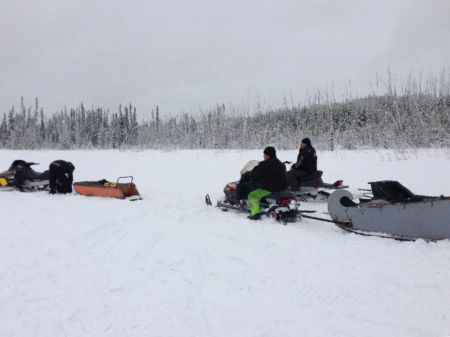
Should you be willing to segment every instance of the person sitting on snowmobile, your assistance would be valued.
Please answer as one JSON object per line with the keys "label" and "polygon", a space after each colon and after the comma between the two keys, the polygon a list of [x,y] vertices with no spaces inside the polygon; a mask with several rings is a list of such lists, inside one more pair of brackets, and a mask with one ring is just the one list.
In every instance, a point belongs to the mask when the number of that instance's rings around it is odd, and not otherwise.
{"label": "person sitting on snowmobile", "polygon": [[255,167],[259,165],[259,161],[255,160],[251,160],[253,161],[248,162],[241,171],[241,178],[238,183],[234,184],[235,186],[236,194],[237,198],[241,204],[247,199],[249,193],[258,188],[259,187],[259,183],[250,178],[249,172],[251,172]]}
{"label": "person sitting on snowmobile", "polygon": [[290,186],[291,190],[298,190],[300,181],[307,176],[311,175],[317,171],[317,157],[316,152],[309,138],[304,138],[301,142],[299,152],[296,163],[293,164],[291,168],[287,173],[288,186]]}
{"label": "person sitting on snowmobile", "polygon": [[50,194],[61,193],[63,194],[68,193],[72,193],[73,172],[75,168],[73,164],[69,162],[62,160],[56,160],[51,163],[49,167],[50,179]]}
{"label": "person sitting on snowmobile", "polygon": [[246,178],[258,184],[259,187],[249,193],[247,199],[250,212],[249,219],[256,220],[260,218],[261,214],[261,210],[260,201],[271,194],[277,192],[287,189],[286,172],[286,167],[276,156],[276,152],[275,148],[269,146],[264,149],[264,161],[262,161],[252,170],[245,174]]}

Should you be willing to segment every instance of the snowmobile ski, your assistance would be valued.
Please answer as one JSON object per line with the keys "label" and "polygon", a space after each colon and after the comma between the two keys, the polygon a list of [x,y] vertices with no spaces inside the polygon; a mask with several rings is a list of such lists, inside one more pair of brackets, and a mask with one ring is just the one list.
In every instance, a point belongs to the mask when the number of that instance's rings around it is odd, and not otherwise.
{"label": "snowmobile ski", "polygon": [[[316,211],[310,210],[305,210],[303,211],[298,209],[299,205],[295,200],[291,200],[291,203],[287,204],[275,203],[273,199],[268,198],[261,203],[262,212],[261,214],[272,218],[277,221],[285,225],[290,222],[296,222],[301,221],[303,213],[312,213]],[[231,203],[227,201],[223,201],[220,200],[216,202],[216,207],[225,212],[228,211],[233,211],[239,213],[244,213],[248,215],[249,211],[246,204],[235,203]],[[208,193],[205,197],[205,202],[207,206],[212,206],[212,202]]]}

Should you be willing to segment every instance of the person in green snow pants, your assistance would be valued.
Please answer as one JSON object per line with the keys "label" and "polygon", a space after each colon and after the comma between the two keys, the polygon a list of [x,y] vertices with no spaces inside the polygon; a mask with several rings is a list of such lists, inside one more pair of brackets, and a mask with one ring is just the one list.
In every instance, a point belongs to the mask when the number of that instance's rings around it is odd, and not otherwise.
{"label": "person in green snow pants", "polygon": [[257,189],[253,191],[248,195],[248,204],[251,216],[254,216],[261,213],[261,210],[260,201],[264,198],[273,193],[269,191],[262,189]]}
{"label": "person in green snow pants", "polygon": [[253,220],[257,220],[260,218],[262,210],[261,211],[260,201],[271,194],[274,193],[285,190],[287,188],[286,173],[286,166],[277,159],[275,148],[270,146],[265,148],[263,152],[264,156],[264,160],[259,163],[252,171],[246,173],[246,178],[256,183],[259,187],[258,189],[254,190],[248,194],[247,201],[250,212],[249,219]]}

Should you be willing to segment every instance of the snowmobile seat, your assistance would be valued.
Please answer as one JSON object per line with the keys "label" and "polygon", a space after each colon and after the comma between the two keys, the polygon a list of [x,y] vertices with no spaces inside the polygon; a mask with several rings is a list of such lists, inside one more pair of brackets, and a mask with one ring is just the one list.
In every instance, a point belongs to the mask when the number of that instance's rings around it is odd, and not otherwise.
{"label": "snowmobile seat", "polygon": [[322,179],[323,171],[319,170],[309,175],[305,176],[300,179],[298,179],[298,187],[316,187],[321,186],[324,184]]}

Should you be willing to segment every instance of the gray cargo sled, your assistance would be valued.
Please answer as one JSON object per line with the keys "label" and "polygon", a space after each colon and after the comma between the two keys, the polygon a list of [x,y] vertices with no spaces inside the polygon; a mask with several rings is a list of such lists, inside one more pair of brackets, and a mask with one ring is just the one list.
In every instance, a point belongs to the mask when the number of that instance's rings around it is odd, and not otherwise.
{"label": "gray cargo sled", "polygon": [[416,195],[396,181],[379,181],[369,183],[372,187],[358,203],[353,201],[353,195],[346,190],[338,190],[332,193],[328,201],[328,211],[334,223],[344,230],[364,235],[371,235],[402,240],[410,240],[423,239],[429,241],[441,240],[450,238],[450,196],[428,196]]}

